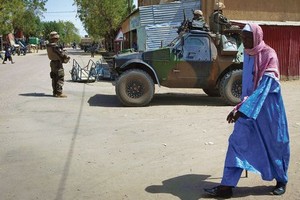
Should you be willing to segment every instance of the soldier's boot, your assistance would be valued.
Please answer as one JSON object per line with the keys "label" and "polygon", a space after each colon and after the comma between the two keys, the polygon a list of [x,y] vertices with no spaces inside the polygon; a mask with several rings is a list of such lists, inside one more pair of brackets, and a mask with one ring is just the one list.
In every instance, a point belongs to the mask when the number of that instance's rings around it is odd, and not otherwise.
{"label": "soldier's boot", "polygon": [[62,93],[58,94],[55,94],[55,97],[60,98],[67,98],[67,95],[66,95]]}

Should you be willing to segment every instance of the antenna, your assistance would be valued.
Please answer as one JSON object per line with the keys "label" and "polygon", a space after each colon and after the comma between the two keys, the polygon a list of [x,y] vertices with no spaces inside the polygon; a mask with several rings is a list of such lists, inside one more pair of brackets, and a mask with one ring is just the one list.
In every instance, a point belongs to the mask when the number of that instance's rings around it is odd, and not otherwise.
{"label": "antenna", "polygon": [[217,13],[218,11],[217,15],[218,19],[217,17],[217,27],[216,38],[216,42],[218,46],[220,43],[221,38],[220,33],[219,17],[220,12],[219,14],[220,9],[219,11],[219,6],[220,0],[217,0],[218,8]]}
{"label": "antenna", "polygon": [[220,31],[219,18],[219,10],[220,12],[219,7],[220,0],[217,1],[218,7],[218,12],[217,25],[217,33],[218,35]]}

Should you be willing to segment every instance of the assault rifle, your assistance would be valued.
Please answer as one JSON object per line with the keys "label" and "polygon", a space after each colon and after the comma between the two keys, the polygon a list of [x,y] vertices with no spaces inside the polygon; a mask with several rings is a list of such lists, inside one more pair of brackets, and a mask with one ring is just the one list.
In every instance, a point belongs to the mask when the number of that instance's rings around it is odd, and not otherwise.
{"label": "assault rifle", "polygon": [[180,27],[178,28],[177,32],[180,36],[180,34],[188,31],[189,27],[189,20],[186,19],[186,14],[184,8],[183,10],[184,18],[183,22],[182,22]]}

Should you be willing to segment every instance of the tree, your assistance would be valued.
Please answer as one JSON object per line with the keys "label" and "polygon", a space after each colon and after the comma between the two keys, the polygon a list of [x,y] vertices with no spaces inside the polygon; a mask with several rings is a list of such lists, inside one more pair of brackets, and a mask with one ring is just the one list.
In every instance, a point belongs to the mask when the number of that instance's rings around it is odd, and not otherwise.
{"label": "tree", "polygon": [[24,3],[26,7],[26,10],[32,11],[36,16],[42,16],[43,11],[45,11],[46,10],[45,5],[46,4],[48,0],[23,0]]}
{"label": "tree", "polygon": [[42,16],[42,12],[46,10],[45,8],[45,4],[48,0],[22,0],[24,5],[24,9],[20,11],[14,16],[13,21],[13,27],[15,31],[18,30],[24,32],[26,37],[31,36],[39,36],[41,31],[39,27],[41,22],[40,17]]}
{"label": "tree", "polygon": [[10,1],[4,0],[0,0],[0,31],[3,35],[17,30],[25,32],[28,34],[34,34],[38,30],[38,26],[40,21],[40,17],[42,13],[45,9],[45,4],[48,0],[8,0]]}
{"label": "tree", "polygon": [[88,34],[92,36],[93,38],[97,39],[105,37],[107,40],[112,41],[117,32],[120,27],[121,23],[131,11],[135,7],[132,7],[133,3],[133,0],[74,0],[77,7],[77,13],[85,28]]}
{"label": "tree", "polygon": [[13,21],[14,17],[18,14],[18,11],[23,10],[24,10],[24,5],[22,1],[20,0],[9,0],[11,1],[4,0],[0,0],[0,30],[1,34],[7,34],[13,31]]}
{"label": "tree", "polygon": [[50,40],[49,35],[52,31],[57,31],[60,36],[60,42],[65,43],[70,43],[74,41],[76,41],[78,44],[80,40],[80,38],[79,31],[72,22],[68,21],[64,22],[65,21],[57,21],[59,22],[53,21],[49,21],[51,22],[42,22],[41,25],[43,28],[43,38]]}

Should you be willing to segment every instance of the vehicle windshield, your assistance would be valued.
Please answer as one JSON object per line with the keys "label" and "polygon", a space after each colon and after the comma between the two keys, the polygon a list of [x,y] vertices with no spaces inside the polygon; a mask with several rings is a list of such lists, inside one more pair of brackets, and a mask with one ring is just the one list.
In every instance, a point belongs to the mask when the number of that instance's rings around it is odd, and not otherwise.
{"label": "vehicle windshield", "polygon": [[167,45],[167,47],[171,47],[175,46],[180,39],[181,39],[182,35],[178,35],[172,42]]}

